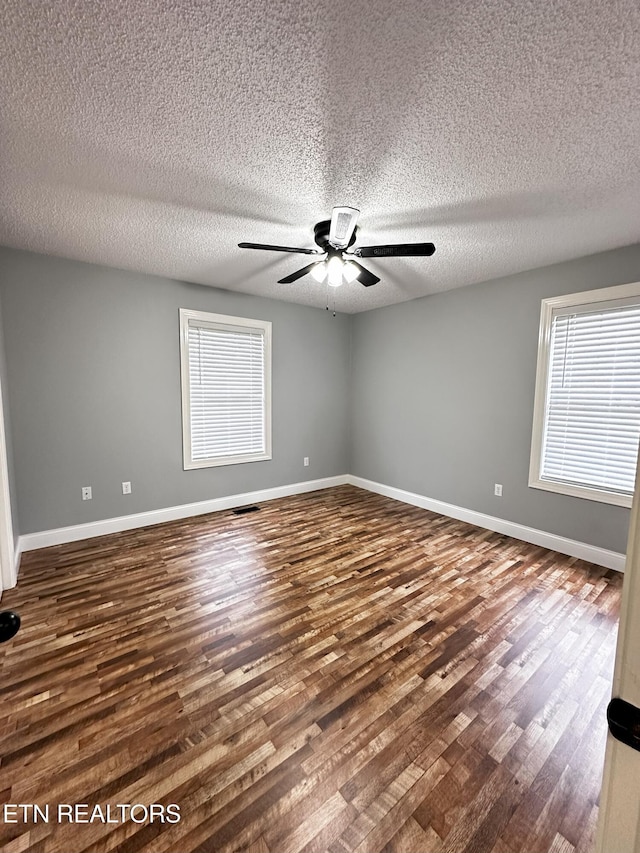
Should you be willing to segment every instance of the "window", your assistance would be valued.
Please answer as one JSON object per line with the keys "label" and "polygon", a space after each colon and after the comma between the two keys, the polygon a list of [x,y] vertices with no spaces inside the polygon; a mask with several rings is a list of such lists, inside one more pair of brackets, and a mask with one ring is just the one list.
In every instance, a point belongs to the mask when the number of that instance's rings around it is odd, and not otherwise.
{"label": "window", "polygon": [[542,301],[530,475],[529,486],[628,507],[632,505],[640,432],[640,283],[636,283]]}
{"label": "window", "polygon": [[190,469],[271,459],[271,411],[270,396],[271,322],[180,309],[183,437],[184,469]]}

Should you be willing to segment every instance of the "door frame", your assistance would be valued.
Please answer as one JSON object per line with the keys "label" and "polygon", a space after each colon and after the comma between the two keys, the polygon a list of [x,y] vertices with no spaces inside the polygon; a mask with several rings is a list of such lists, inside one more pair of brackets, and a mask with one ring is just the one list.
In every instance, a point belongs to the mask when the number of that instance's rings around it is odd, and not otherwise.
{"label": "door frame", "polygon": [[[640,754],[631,747],[616,740],[609,731],[607,739],[595,849],[596,853],[637,853],[640,849],[640,793],[637,782],[640,771]],[[638,465],[630,523],[622,593],[621,608],[612,691],[612,696],[621,698],[640,707],[640,599],[640,465]]]}
{"label": "door frame", "polygon": [[11,500],[8,471],[8,463],[5,428],[3,399],[1,379],[0,380],[0,598],[4,589],[13,588],[17,582],[17,570],[12,515]]}

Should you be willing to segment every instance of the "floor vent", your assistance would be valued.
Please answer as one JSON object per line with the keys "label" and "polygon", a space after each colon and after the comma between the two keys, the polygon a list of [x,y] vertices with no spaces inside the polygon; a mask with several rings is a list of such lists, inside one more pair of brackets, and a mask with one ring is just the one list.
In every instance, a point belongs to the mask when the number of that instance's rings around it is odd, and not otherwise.
{"label": "floor vent", "polygon": [[257,511],[259,511],[259,507],[255,505],[247,506],[237,508],[232,510],[233,514],[237,515],[241,515]]}

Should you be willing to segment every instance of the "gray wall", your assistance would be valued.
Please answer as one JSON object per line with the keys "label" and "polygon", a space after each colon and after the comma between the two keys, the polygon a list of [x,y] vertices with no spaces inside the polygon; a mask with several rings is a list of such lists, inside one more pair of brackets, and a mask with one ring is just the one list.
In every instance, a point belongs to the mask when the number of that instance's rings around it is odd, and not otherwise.
{"label": "gray wall", "polygon": [[[626,551],[628,510],[537,490],[527,487],[540,304],[541,298],[640,280],[640,245],[360,314],[333,318],[324,311],[164,279],[0,248],[0,289],[6,368],[0,355],[13,455],[10,461],[16,530],[27,533],[350,472],[361,477],[615,551]],[[178,322],[180,306],[270,320],[274,323],[273,380],[273,461],[184,472],[182,466]],[[79,489],[92,484],[95,499],[82,503]],[[120,482],[132,480],[133,494],[121,496]],[[493,497],[495,481],[504,485],[504,498]],[[311,456],[311,467],[301,466],[304,455]]]}
{"label": "gray wall", "polygon": [[[0,280],[19,526],[21,534],[346,473],[348,469],[348,428],[347,419],[350,325],[347,316],[332,317],[323,311],[196,285],[0,248]],[[268,320],[273,322],[273,460],[190,471],[182,469],[179,339],[179,307]],[[93,501],[81,501],[81,486],[93,486]],[[132,480],[132,495],[121,495],[121,481]],[[310,456],[310,467],[303,467],[303,456]]]}
{"label": "gray wall", "polygon": [[[543,298],[640,280],[640,246],[634,246],[354,316],[352,326],[351,435],[351,474],[614,551],[625,552],[629,513],[626,509],[528,488],[528,479],[540,305]],[[493,497],[494,482],[504,484],[503,498]]]}

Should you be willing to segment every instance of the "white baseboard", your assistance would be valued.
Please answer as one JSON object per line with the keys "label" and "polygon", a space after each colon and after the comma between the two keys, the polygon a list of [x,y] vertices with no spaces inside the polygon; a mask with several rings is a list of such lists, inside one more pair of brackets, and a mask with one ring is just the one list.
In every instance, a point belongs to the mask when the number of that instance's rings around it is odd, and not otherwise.
{"label": "white baseboard", "polygon": [[218,511],[346,484],[348,480],[348,474],[331,477],[213,499],[82,524],[22,535],[20,535],[16,555],[18,561],[21,552],[90,538]]}
{"label": "white baseboard", "polygon": [[624,572],[625,554],[594,546],[478,512],[453,505],[417,494],[350,475],[347,479],[350,484],[369,491],[419,507],[496,532],[503,534],[608,568]]}
{"label": "white baseboard", "polygon": [[23,535],[19,537],[15,552],[15,564],[18,568],[21,552],[128,530],[293,495],[348,484],[456,519],[618,571],[624,572],[625,555],[488,515],[352,475],[340,475],[332,477],[298,483],[172,507]]}

